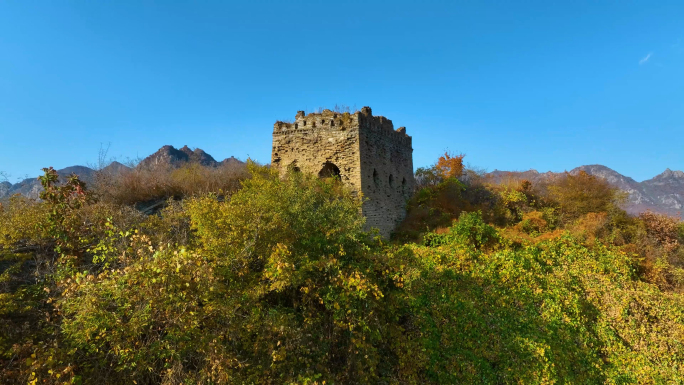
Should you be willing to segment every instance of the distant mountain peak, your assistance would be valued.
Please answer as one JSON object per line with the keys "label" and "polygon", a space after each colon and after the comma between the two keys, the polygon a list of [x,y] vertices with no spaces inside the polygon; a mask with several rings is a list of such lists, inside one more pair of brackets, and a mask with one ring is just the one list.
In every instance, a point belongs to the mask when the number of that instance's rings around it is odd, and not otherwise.
{"label": "distant mountain peak", "polygon": [[110,164],[100,170],[100,172],[106,173],[109,174],[116,174],[121,173],[121,172],[130,170],[130,167],[127,166],[117,161],[112,161]]}
{"label": "distant mountain peak", "polygon": [[674,171],[669,168],[666,168],[666,170],[653,178],[651,179],[669,179],[671,178],[680,179],[684,178],[684,173],[683,171],[675,170]]}
{"label": "distant mountain peak", "polygon": [[216,166],[218,163],[213,157],[197,147],[194,151],[186,145],[179,149],[177,149],[169,144],[161,147],[158,151],[144,159],[140,163],[137,167],[150,167],[159,164],[165,164],[173,166],[179,166],[183,163],[198,163],[205,166]]}
{"label": "distant mountain peak", "polygon": [[242,165],[246,162],[244,162],[238,159],[233,156],[229,157],[231,158],[227,158],[222,161],[221,160],[221,164],[228,165]]}
{"label": "distant mountain peak", "polygon": [[[206,166],[216,166],[218,163],[213,157],[200,148],[195,148],[197,149],[193,150],[189,156],[191,162],[196,162]],[[183,147],[182,151],[190,150],[187,145]]]}

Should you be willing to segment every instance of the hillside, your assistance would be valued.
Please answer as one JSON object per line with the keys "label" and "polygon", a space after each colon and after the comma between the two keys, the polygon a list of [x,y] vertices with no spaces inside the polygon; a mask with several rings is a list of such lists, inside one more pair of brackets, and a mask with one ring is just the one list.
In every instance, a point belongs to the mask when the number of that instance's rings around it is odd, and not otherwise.
{"label": "hillside", "polygon": [[[498,184],[479,178],[462,181],[462,157],[442,158],[419,178],[418,190],[408,202],[406,219],[393,238],[385,240],[366,230],[360,199],[336,178],[320,178],[314,173],[290,172],[281,176],[277,169],[248,162],[245,174],[228,167],[209,167],[187,160],[175,169],[169,156],[150,168],[122,169],[120,177],[84,190],[78,180],[58,184],[56,171],[49,169],[42,180],[45,200],[13,199],[0,207],[0,384],[221,384],[563,384],[626,384],[679,383],[684,374],[684,222],[650,212],[633,218],[615,206],[616,189],[607,182],[637,185],[595,165],[589,168],[606,179],[584,173],[545,175],[527,171],[528,178],[549,183],[541,189],[517,179]],[[165,199],[154,215],[131,207],[150,198]],[[663,175],[646,184],[664,190],[673,175]]]}
{"label": "hillside", "polygon": [[[15,184],[12,184],[8,182],[2,182],[4,187],[0,187],[0,198],[11,196],[17,194],[34,199],[38,198],[42,188],[37,178],[27,178]],[[57,170],[60,179],[64,179],[70,175],[75,174],[88,184],[94,183],[95,179],[96,171],[86,166],[80,166],[72,166]],[[110,172],[116,170],[121,171],[122,167],[127,167],[117,162],[113,162],[101,171],[106,172]]]}
{"label": "hillside", "polygon": [[[628,199],[623,208],[630,214],[637,214],[649,210],[674,216],[680,216],[684,202],[684,171],[673,171],[669,169],[651,179],[640,182],[602,165],[585,165],[573,169],[569,172],[574,175],[582,171],[604,179],[613,185],[628,193]],[[504,171],[496,170],[487,174],[495,183],[508,178],[526,179],[534,183],[541,183],[557,177],[563,173],[546,172],[542,173],[535,170],[521,171]]]}
{"label": "hillside", "polygon": [[[243,162],[234,157],[227,158],[220,162],[216,161],[213,157],[199,148],[192,150],[187,145],[179,149],[166,144],[153,154],[145,158],[134,167],[138,169],[146,169],[162,165],[176,168],[186,164],[197,164],[209,167],[217,167],[221,165],[245,165]],[[107,166],[98,171],[85,166],[76,165],[57,170],[59,176],[62,181],[71,174],[76,174],[89,185],[93,184],[96,180],[98,175],[114,176],[131,170],[131,168],[117,161],[113,161]],[[0,199],[17,194],[34,199],[38,198],[42,188],[37,178],[27,178],[15,184],[6,181],[0,182]]]}
{"label": "hillside", "polygon": [[0,197],[7,196],[9,191],[12,187],[13,185],[10,183],[6,181],[2,181],[1,183],[0,181]]}

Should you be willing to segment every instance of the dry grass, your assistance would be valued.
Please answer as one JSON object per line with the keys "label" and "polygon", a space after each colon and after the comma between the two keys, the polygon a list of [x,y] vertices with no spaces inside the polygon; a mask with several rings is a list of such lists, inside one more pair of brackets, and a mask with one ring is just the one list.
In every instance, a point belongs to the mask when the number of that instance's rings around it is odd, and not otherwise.
{"label": "dry grass", "polygon": [[95,191],[102,200],[118,204],[132,204],[172,198],[176,199],[209,193],[215,193],[219,195],[230,195],[240,187],[240,181],[248,177],[246,165],[236,163],[220,165],[216,167],[209,167],[191,163],[178,167],[174,167],[167,164],[160,164],[149,167],[126,170],[116,174],[98,173],[95,184]]}

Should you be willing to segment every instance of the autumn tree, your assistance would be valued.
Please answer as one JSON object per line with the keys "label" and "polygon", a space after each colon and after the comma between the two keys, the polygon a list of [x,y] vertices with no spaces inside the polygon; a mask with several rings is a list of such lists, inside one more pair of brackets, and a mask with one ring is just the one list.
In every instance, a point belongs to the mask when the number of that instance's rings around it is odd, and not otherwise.
{"label": "autumn tree", "polygon": [[452,178],[456,178],[460,177],[463,173],[464,168],[463,163],[464,154],[455,155],[445,151],[444,155],[439,158],[435,166],[438,173],[441,177],[445,179]]}
{"label": "autumn tree", "polygon": [[429,167],[421,167],[416,170],[415,177],[419,189],[426,187],[434,187],[449,179],[455,179],[460,177],[463,175],[464,169],[463,162],[464,154],[456,155],[445,152],[445,154],[439,158],[436,163]]}
{"label": "autumn tree", "polygon": [[666,251],[670,252],[676,249],[679,245],[680,234],[679,233],[681,224],[678,218],[672,217],[662,214],[655,213],[650,211],[645,212],[640,214],[639,218],[642,220],[646,228],[648,235],[657,242],[657,244],[662,245]]}
{"label": "autumn tree", "polygon": [[581,170],[578,174],[574,175],[566,172],[549,186],[549,190],[551,198],[558,202],[563,220],[574,220],[588,213],[608,212],[613,207],[623,198],[617,188],[612,186],[605,180],[589,174]]}

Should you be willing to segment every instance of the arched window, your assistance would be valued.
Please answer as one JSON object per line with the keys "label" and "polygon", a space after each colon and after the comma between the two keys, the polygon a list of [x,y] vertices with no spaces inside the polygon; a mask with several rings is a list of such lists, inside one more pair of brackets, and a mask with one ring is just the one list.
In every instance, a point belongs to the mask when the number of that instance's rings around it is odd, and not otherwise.
{"label": "arched window", "polygon": [[390,188],[394,188],[394,178],[392,174],[389,175],[389,180],[388,180]]}
{"label": "arched window", "polygon": [[341,176],[340,171],[340,169],[334,164],[330,162],[326,162],[323,166],[318,175],[321,178],[337,177],[339,178]]}
{"label": "arched window", "polygon": [[374,169],[373,172],[373,180],[376,188],[379,187],[380,187],[380,182],[379,175],[376,169]]}

